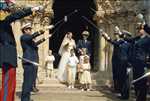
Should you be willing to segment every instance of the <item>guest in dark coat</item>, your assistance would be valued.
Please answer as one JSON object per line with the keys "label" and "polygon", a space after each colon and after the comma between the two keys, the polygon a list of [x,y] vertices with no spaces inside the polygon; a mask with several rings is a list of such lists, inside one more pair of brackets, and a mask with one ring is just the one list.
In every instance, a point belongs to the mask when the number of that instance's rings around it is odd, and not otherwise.
{"label": "guest in dark coat", "polygon": [[89,32],[87,31],[85,31],[82,33],[83,39],[79,40],[77,44],[77,50],[79,54],[80,54],[80,53],[82,49],[82,48],[86,48],[87,49],[87,53],[90,57],[91,55],[91,43],[88,39],[89,35]]}

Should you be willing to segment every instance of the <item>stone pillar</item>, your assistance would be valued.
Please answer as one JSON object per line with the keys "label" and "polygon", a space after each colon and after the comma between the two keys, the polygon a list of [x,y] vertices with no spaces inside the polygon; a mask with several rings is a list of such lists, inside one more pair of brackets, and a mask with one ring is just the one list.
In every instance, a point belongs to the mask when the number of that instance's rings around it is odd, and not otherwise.
{"label": "stone pillar", "polygon": [[[96,73],[93,78],[96,82],[96,84],[100,85],[104,85],[108,80],[110,83],[112,75],[111,70],[111,64],[112,50],[112,46],[102,37],[100,37],[99,41],[100,43],[99,48],[100,46],[99,51],[99,60],[100,58],[99,62],[100,66],[99,64],[99,71],[97,72]],[[112,26],[106,23],[102,23],[102,24],[97,25],[101,28],[111,36],[113,35],[111,35],[112,31]]]}
{"label": "stone pillar", "polygon": [[146,23],[150,25],[150,0],[145,0],[144,3],[144,7],[146,10],[146,20],[147,22]]}

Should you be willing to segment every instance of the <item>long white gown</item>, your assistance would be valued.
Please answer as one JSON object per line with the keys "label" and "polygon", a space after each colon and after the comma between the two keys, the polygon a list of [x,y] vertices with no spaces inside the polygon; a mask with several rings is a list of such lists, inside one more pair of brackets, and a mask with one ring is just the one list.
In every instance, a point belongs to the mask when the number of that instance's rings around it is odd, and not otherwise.
{"label": "long white gown", "polygon": [[68,59],[70,55],[70,50],[76,47],[75,41],[72,39],[71,40],[67,38],[66,39],[66,35],[63,41],[59,50],[59,55],[60,53],[61,57],[58,68],[58,72],[57,77],[60,82],[66,82],[67,80],[67,72],[66,67]]}

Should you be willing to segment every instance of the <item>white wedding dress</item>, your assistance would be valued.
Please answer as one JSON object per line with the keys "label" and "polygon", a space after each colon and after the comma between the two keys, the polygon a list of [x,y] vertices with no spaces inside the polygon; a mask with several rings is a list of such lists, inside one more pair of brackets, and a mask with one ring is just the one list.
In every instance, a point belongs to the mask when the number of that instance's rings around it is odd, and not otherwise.
{"label": "white wedding dress", "polygon": [[[60,82],[66,82],[67,80],[67,72],[66,67],[68,60],[68,59],[70,55],[70,50],[76,47],[75,41],[72,39],[71,40],[69,39],[65,36],[64,40],[63,41],[59,50],[59,55],[60,53],[61,57],[58,68],[58,72],[57,77]],[[67,48],[66,46],[67,44]]]}

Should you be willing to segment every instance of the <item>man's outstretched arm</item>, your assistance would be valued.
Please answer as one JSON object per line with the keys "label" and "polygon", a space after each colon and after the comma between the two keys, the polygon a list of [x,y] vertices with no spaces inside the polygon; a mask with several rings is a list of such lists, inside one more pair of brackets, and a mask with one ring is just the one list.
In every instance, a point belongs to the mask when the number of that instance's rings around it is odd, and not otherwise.
{"label": "man's outstretched arm", "polygon": [[26,8],[25,8],[21,10],[19,10],[13,13],[6,17],[6,21],[9,23],[11,23],[19,19],[23,18],[32,14],[33,12],[38,11],[43,9],[43,7],[41,6],[36,6],[38,7]]}

